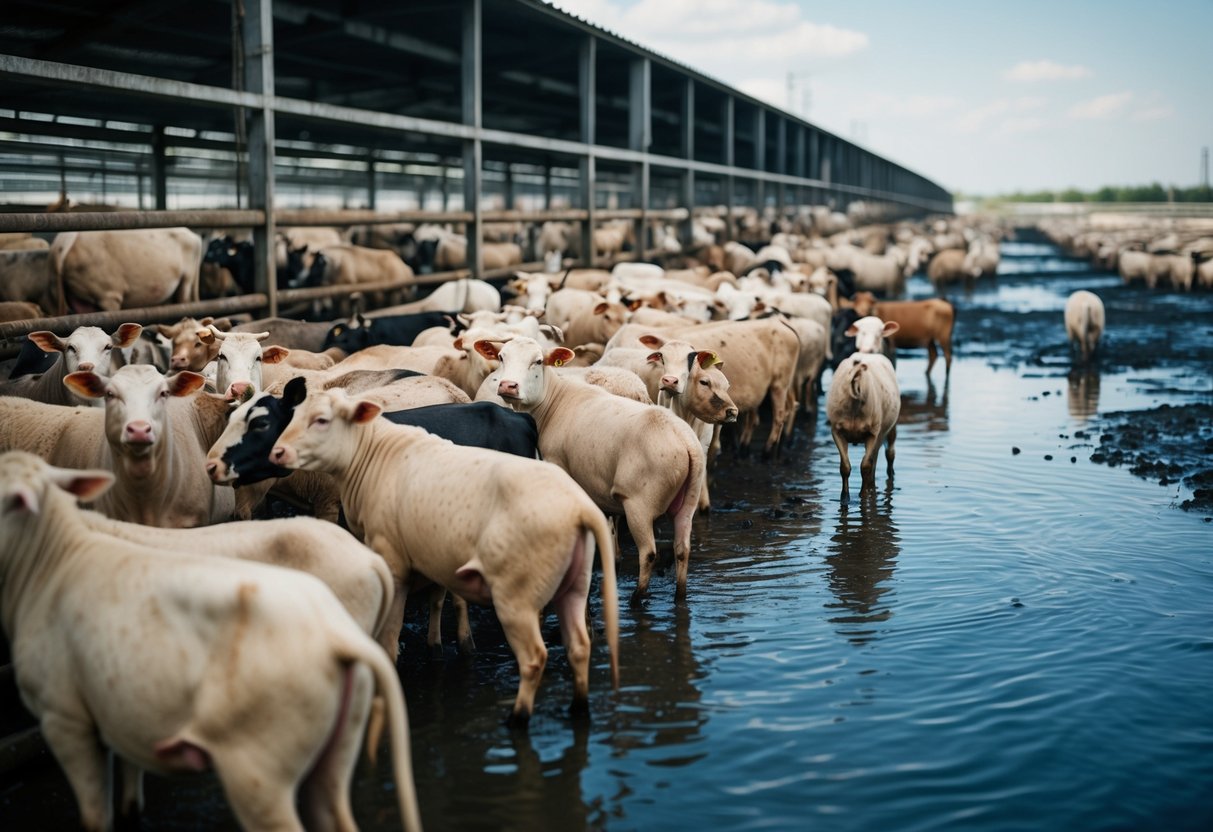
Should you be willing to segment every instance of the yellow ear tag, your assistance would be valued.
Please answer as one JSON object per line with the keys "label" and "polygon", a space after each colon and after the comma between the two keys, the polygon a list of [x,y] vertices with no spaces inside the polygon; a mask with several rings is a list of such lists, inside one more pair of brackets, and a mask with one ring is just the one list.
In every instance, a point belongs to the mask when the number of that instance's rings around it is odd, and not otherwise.
{"label": "yellow ear tag", "polygon": [[562,359],[554,359],[553,362],[553,366],[558,367],[562,366],[564,362]]}

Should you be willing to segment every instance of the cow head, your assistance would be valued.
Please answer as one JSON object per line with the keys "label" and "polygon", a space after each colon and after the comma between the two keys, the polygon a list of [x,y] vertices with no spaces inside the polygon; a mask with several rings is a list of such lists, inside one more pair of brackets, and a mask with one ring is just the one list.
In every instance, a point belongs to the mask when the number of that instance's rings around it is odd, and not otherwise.
{"label": "cow head", "polygon": [[356,352],[369,346],[371,342],[371,335],[370,331],[372,322],[360,314],[355,314],[352,318],[345,322],[335,324],[326,334],[322,347],[322,351],[332,348],[340,349],[348,355]]}
{"label": "cow head", "polygon": [[857,319],[844,333],[849,337],[855,337],[856,352],[875,354],[882,354],[883,344],[883,339],[892,335],[897,332],[900,326],[896,321],[883,322],[880,318],[871,315]]}
{"label": "cow head", "polygon": [[573,360],[575,356],[572,350],[562,347],[555,348],[545,355],[542,346],[532,338],[519,336],[506,341],[477,340],[473,347],[483,358],[501,361],[501,368],[497,371],[498,381],[497,393],[511,408],[519,410],[530,410],[542,401],[546,385],[545,373],[547,367],[559,367]]}
{"label": "cow head", "polygon": [[187,370],[200,373],[217,356],[219,345],[214,339],[204,342],[199,333],[214,324],[217,329],[230,329],[231,323],[226,319],[216,320],[210,316],[199,320],[187,317],[171,325],[159,324],[155,326],[156,332],[171,342],[170,369],[175,370]]}
{"label": "cow head", "polygon": [[267,479],[286,476],[290,471],[269,461],[269,457],[278,438],[291,420],[296,406],[306,395],[306,383],[301,377],[289,381],[281,398],[266,394],[255,395],[233,411],[225,430],[208,451],[206,470],[212,481],[237,486],[250,485]]}
{"label": "cow head", "polygon": [[225,333],[212,327],[204,332],[200,331],[199,337],[203,339],[216,339],[220,345],[216,360],[216,389],[224,394],[225,398],[230,401],[238,400],[249,392],[258,392],[263,388],[262,363],[278,364],[289,355],[289,350],[278,346],[262,347],[260,342],[269,337],[269,333]]}
{"label": "cow head", "polygon": [[123,323],[111,336],[97,327],[78,327],[65,340],[48,331],[29,332],[28,339],[45,352],[60,352],[63,357],[65,374],[80,371],[96,371],[108,373],[110,369],[110,358],[113,347],[123,348],[131,346],[139,337],[143,326],[133,323]]}
{"label": "cow head", "polygon": [[96,499],[110,487],[114,479],[113,473],[102,470],[63,469],[52,466],[33,454],[21,451],[12,451],[0,455],[0,527],[5,541],[17,542],[28,537],[20,531],[21,527],[43,514],[49,501],[54,498],[52,490],[62,490],[86,502]]}
{"label": "cow head", "polygon": [[275,443],[269,457],[271,463],[290,469],[306,469],[333,472],[341,469],[356,447],[354,433],[378,417],[382,411],[382,405],[369,400],[350,398],[340,387],[314,393],[295,405],[295,410],[290,422]]}
{"label": "cow head", "polygon": [[190,396],[205,384],[205,377],[186,370],[166,378],[150,365],[128,365],[121,368],[108,379],[91,372],[76,372],[65,377],[64,384],[79,395],[89,398],[99,398],[105,400],[105,427],[106,437],[115,455],[126,457],[149,456],[163,439],[168,429],[168,398]]}

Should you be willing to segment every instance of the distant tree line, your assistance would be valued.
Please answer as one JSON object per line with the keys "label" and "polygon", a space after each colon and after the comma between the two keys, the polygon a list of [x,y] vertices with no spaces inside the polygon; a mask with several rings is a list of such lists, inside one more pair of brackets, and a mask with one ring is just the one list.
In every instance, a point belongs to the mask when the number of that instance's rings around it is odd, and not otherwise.
{"label": "distant tree line", "polygon": [[1164,202],[1213,202],[1213,187],[1202,185],[1187,187],[1166,187],[1156,182],[1149,185],[1129,186],[1106,186],[1094,191],[1083,191],[1076,188],[1070,188],[1060,191],[1044,190],[1028,192],[1015,192],[986,199],[991,202],[1060,203],[1141,203]]}

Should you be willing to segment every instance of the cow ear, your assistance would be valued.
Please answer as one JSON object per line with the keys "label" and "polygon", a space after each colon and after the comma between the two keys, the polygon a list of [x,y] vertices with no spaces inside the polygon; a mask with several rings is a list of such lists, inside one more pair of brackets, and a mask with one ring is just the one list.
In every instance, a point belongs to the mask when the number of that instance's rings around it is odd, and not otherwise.
{"label": "cow ear", "polygon": [[490,360],[497,360],[500,356],[500,349],[491,341],[482,339],[475,342],[474,347],[475,351],[483,357]]}
{"label": "cow ear", "polygon": [[709,369],[713,366],[723,364],[715,351],[699,351],[696,355],[696,361],[703,370]]}
{"label": "cow ear", "polygon": [[608,310],[609,306],[606,302],[601,302],[596,304],[592,311],[592,314],[597,315],[602,315]]}
{"label": "cow ear", "polygon": [[349,418],[349,421],[355,424],[364,424],[373,420],[379,416],[382,411],[382,406],[374,402],[366,400],[360,400],[354,406]]}
{"label": "cow ear", "polygon": [[88,371],[77,371],[64,377],[63,382],[69,389],[77,394],[87,398],[101,398],[105,396],[107,387],[105,379],[95,373]]}
{"label": "cow ear", "polygon": [[626,299],[626,305],[630,311],[634,312],[643,307],[644,303],[643,299]]}
{"label": "cow ear", "polygon": [[576,356],[573,351],[565,347],[555,347],[547,356],[544,363],[548,366],[559,367],[573,360]]}
{"label": "cow ear", "polygon": [[647,363],[663,363],[663,356],[658,350],[649,354],[646,359]]}
{"label": "cow ear", "polygon": [[455,339],[452,345],[454,349],[459,350],[464,350],[462,336]]}
{"label": "cow ear", "polygon": [[214,318],[211,316],[207,316],[202,319],[198,322],[200,326],[204,328],[208,326],[214,322]]}
{"label": "cow ear", "polygon": [[895,321],[889,321],[884,324],[882,332],[882,336],[890,336],[897,332],[900,328],[900,324]]}
{"label": "cow ear", "polygon": [[296,377],[289,380],[285,386],[283,392],[282,400],[288,407],[295,408],[305,400],[307,395],[306,380],[302,377]]}
{"label": "cow ear", "polygon": [[278,364],[285,360],[290,354],[290,349],[276,345],[272,345],[263,349],[262,354],[263,363],[270,364]]}
{"label": "cow ear", "polygon": [[638,340],[641,344],[651,349],[658,349],[665,344],[665,340],[659,336],[651,334],[646,334],[639,337]]}
{"label": "cow ear", "polygon": [[168,379],[168,391],[171,396],[182,397],[190,395],[203,387],[207,380],[200,374],[189,371],[181,371]]}
{"label": "cow ear", "polygon": [[139,338],[143,329],[142,325],[135,323],[123,323],[113,335],[111,338],[111,342],[114,346],[122,348],[128,347],[135,343]]}
{"label": "cow ear", "polygon": [[216,339],[214,332],[209,328],[201,328],[196,331],[197,338],[203,343],[209,345],[213,344]]}
{"label": "cow ear", "polygon": [[76,496],[85,503],[96,499],[109,489],[114,480],[114,474],[108,471],[100,470],[83,470],[52,468],[48,470],[48,479],[58,487]]}
{"label": "cow ear", "polygon": [[36,331],[28,333],[28,339],[34,343],[45,352],[64,352],[68,343],[50,331]]}
{"label": "cow ear", "polygon": [[226,317],[215,319],[210,323],[218,330],[226,332],[231,330],[233,325],[231,319]]}
{"label": "cow ear", "polygon": [[853,323],[843,334],[847,337],[855,337],[858,333],[858,329]]}

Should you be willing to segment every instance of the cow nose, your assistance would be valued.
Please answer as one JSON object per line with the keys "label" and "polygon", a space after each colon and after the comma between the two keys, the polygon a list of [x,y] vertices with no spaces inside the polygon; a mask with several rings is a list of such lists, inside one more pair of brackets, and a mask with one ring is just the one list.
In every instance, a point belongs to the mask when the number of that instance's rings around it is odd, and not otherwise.
{"label": "cow nose", "polygon": [[276,464],[280,465],[284,465],[287,457],[287,451],[285,447],[281,446],[275,446],[270,455],[270,460]]}
{"label": "cow nose", "polygon": [[677,392],[678,384],[678,377],[674,375],[663,375],[660,381],[661,388],[672,392]]}
{"label": "cow nose", "polygon": [[82,362],[78,365],[77,370],[82,372],[89,371],[93,371],[95,366],[93,362]]}
{"label": "cow nose", "polygon": [[503,381],[499,381],[498,390],[498,395],[503,398],[518,398],[518,383],[514,381]]}
{"label": "cow nose", "polygon": [[231,383],[225,396],[227,400],[233,400],[242,398],[250,386],[250,382],[244,381]]}
{"label": "cow nose", "polygon": [[205,469],[210,479],[215,482],[220,482],[225,472],[220,470],[221,463],[216,460],[208,460],[205,466]]}
{"label": "cow nose", "polygon": [[133,444],[151,444],[153,441],[153,431],[152,426],[149,422],[142,420],[129,422],[125,426],[126,442]]}
{"label": "cow nose", "polygon": [[725,423],[734,423],[737,421],[738,413],[738,408],[727,408],[725,415]]}
{"label": "cow nose", "polygon": [[180,369],[188,367],[189,362],[188,357],[177,355],[172,356],[170,364],[172,369]]}

